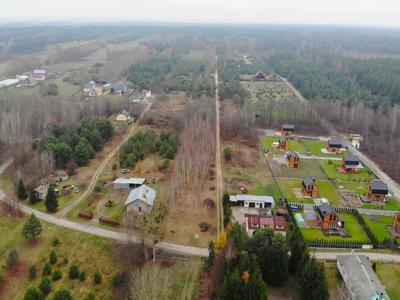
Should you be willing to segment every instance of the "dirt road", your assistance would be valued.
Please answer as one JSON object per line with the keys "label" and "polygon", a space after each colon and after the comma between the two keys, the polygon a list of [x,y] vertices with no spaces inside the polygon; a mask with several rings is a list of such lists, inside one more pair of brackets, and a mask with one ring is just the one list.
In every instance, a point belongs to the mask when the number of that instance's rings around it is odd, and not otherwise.
{"label": "dirt road", "polygon": [[137,121],[130,129],[126,135],[123,141],[120,143],[108,154],[94,174],[92,179],[88,187],[83,194],[62,210],[55,214],[59,217],[66,217],[69,212],[83,201],[92,193],[98,180],[104,169],[111,160],[118,152],[122,146],[126,143],[133,134],[137,128],[137,125],[144,114],[148,111],[151,106],[151,103],[147,103],[147,105],[141,114]]}
{"label": "dirt road", "polygon": [[220,130],[220,109],[219,92],[219,88],[218,71],[217,56],[215,60],[216,64],[215,73],[214,77],[215,81],[215,100],[216,122],[216,156],[215,160],[216,170],[216,175],[217,207],[217,236],[219,236],[221,231],[224,229],[223,222],[223,209],[222,204],[223,184],[221,162],[221,153]]}

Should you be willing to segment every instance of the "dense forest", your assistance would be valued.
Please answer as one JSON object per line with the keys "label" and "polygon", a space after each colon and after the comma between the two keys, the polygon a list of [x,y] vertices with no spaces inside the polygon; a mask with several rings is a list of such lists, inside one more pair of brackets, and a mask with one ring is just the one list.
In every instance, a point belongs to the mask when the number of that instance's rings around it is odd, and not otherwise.
{"label": "dense forest", "polygon": [[40,151],[49,151],[54,154],[55,163],[57,168],[65,168],[69,163],[73,161],[79,166],[85,165],[94,157],[96,152],[100,151],[105,143],[113,136],[114,130],[111,122],[105,119],[95,117],[84,119],[79,125],[68,128],[62,125],[55,125],[51,134],[40,142]]}

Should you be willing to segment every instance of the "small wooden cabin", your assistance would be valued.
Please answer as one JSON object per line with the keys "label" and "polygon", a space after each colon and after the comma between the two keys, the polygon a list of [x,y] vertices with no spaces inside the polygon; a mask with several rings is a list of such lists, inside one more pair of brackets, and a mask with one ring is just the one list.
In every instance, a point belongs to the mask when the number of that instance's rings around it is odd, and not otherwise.
{"label": "small wooden cabin", "polygon": [[362,167],[361,162],[357,156],[349,156],[347,157],[342,159],[341,167],[342,171],[349,173],[359,173]]}
{"label": "small wooden cabin", "polygon": [[305,178],[302,181],[303,192],[304,196],[308,196],[314,198],[318,197],[318,187],[316,183],[316,179],[313,177],[310,176]]}
{"label": "small wooden cabin", "polygon": [[281,132],[282,136],[292,136],[294,135],[295,127],[293,124],[284,124],[282,127]]}
{"label": "small wooden cabin", "polygon": [[344,227],[344,223],[335,212],[333,208],[328,204],[328,203],[324,202],[317,206],[317,211],[321,219],[321,223],[323,231],[324,230],[336,230]]}
{"label": "small wooden cabin", "polygon": [[283,151],[287,151],[289,148],[289,143],[287,139],[288,138],[280,138],[278,141],[273,144],[273,148]]}
{"label": "small wooden cabin", "polygon": [[287,155],[288,167],[291,168],[299,168],[300,166],[300,158],[298,154],[296,152],[290,151]]}
{"label": "small wooden cabin", "polygon": [[328,141],[327,151],[329,152],[336,153],[340,153],[340,151],[342,148],[342,142],[338,140],[332,140]]}
{"label": "small wooden cabin", "polygon": [[382,181],[377,180],[373,180],[369,183],[368,190],[368,200],[373,202],[377,202],[384,203],[384,201],[387,194],[388,196],[389,190],[387,184],[382,182]]}

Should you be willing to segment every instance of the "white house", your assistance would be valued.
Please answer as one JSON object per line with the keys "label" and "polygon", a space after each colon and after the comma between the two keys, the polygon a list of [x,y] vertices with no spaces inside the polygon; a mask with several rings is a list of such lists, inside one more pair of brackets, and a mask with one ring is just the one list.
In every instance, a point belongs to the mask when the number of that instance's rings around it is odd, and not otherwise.
{"label": "white house", "polygon": [[131,191],[126,201],[125,200],[125,205],[127,208],[127,212],[133,210],[140,213],[149,213],[152,209],[157,195],[157,191],[153,189],[146,185],[141,186]]}
{"label": "white house", "polygon": [[144,178],[117,178],[113,183],[114,190],[115,189],[128,189],[137,188],[143,185],[146,181],[146,179]]}
{"label": "white house", "polygon": [[275,207],[275,202],[272,196],[267,196],[244,195],[242,195],[235,195],[230,196],[230,200],[231,204],[237,206],[241,206],[249,208],[271,208],[271,209]]}
{"label": "white house", "polygon": [[151,91],[149,90],[143,90],[142,92],[146,98],[151,97]]}

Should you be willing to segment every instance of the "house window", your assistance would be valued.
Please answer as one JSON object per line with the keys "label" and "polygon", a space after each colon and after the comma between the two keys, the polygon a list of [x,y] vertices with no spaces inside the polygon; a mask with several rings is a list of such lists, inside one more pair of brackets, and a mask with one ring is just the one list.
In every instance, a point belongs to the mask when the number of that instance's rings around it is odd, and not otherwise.
{"label": "house window", "polygon": [[138,208],[139,213],[140,212],[142,212],[142,209],[140,205]]}

